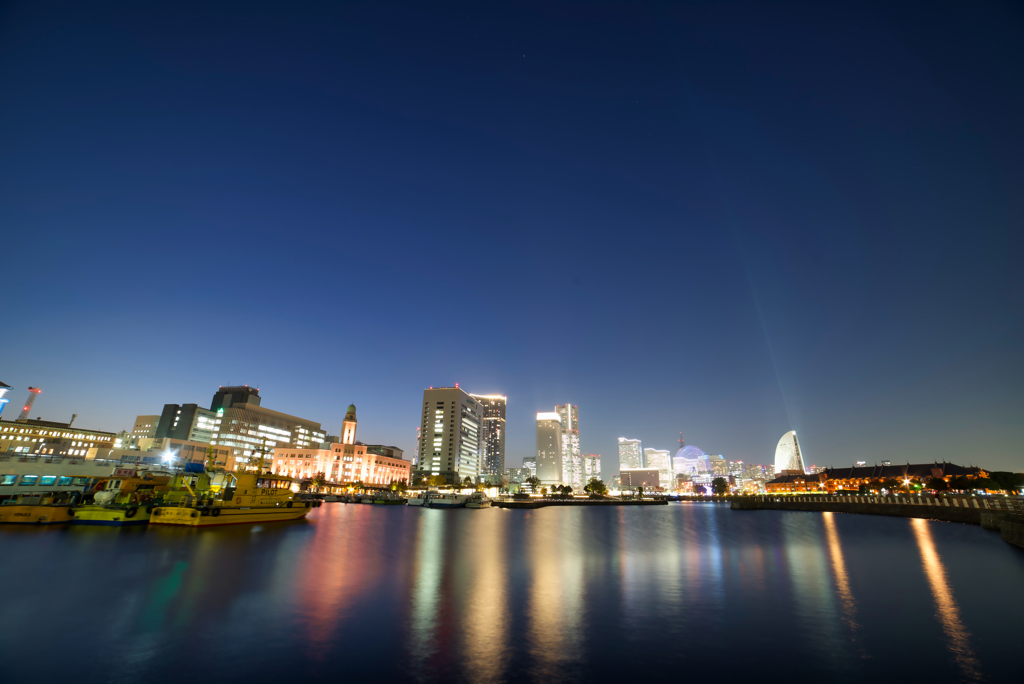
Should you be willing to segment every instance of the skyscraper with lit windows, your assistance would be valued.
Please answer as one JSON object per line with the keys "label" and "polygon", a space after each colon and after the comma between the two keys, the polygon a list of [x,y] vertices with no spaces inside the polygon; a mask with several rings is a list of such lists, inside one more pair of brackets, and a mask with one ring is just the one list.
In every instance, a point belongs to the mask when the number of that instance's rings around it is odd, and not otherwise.
{"label": "skyscraper with lit windows", "polygon": [[562,465],[562,481],[572,487],[575,491],[581,491],[584,484],[583,477],[583,467],[578,424],[578,409],[576,405],[565,404],[555,406],[555,412],[559,416],[561,431]]}
{"label": "skyscraper with lit windows", "polygon": [[562,430],[559,414],[555,412],[542,412],[537,414],[536,421],[536,458],[537,476],[543,485],[549,486],[563,484]]}
{"label": "skyscraper with lit windows", "polygon": [[467,476],[473,483],[481,476],[483,409],[479,401],[457,386],[450,388],[429,388],[424,390],[421,420],[421,433],[419,447],[419,461],[413,474],[414,484],[420,484],[425,477],[443,476],[448,484],[462,484]]}
{"label": "skyscraper with lit windows", "polygon": [[618,437],[619,447],[619,469],[623,468],[636,469],[644,467],[643,452],[641,440]]}
{"label": "skyscraper with lit windows", "polygon": [[486,481],[497,484],[504,475],[505,471],[505,430],[507,397],[499,395],[477,395],[472,395],[480,404],[483,412],[482,439],[482,449],[483,453],[481,475]]}

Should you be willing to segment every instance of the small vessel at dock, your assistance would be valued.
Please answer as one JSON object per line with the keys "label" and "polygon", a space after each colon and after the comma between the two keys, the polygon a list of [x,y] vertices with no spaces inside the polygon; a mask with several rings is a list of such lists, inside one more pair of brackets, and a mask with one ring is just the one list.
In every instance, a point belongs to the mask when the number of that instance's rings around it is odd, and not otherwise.
{"label": "small vessel at dock", "polygon": [[228,473],[218,491],[198,492],[189,488],[188,493],[177,504],[161,505],[154,508],[150,522],[154,524],[178,525],[200,527],[233,524],[247,524],[293,520],[306,516],[311,509],[320,505],[320,500],[299,499],[291,490],[293,481],[290,477],[257,471],[242,473]]}
{"label": "small vessel at dock", "polygon": [[67,496],[54,495],[50,496],[20,496],[11,503],[0,504],[0,524],[53,524],[68,523],[72,521],[71,508],[71,502]]}
{"label": "small vessel at dock", "polygon": [[119,468],[114,475],[99,479],[91,491],[92,502],[73,506],[71,513],[75,524],[92,525],[112,525],[116,526],[140,524],[148,524],[154,507],[163,501],[164,496],[171,490],[172,476],[170,472],[156,471],[150,472]]}
{"label": "small vessel at dock", "polygon": [[465,507],[477,509],[491,507],[492,501],[487,495],[482,492],[475,492],[466,500]]}
{"label": "small vessel at dock", "polygon": [[430,492],[422,505],[427,508],[464,508],[470,495],[459,494],[452,492],[446,492],[442,493]]}

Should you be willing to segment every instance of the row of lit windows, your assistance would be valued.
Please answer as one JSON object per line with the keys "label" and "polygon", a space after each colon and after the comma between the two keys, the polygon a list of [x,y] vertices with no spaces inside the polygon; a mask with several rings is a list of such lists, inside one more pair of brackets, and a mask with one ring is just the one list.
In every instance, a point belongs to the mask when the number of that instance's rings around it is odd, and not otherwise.
{"label": "row of lit windows", "polygon": [[0,476],[0,486],[12,486],[17,483],[21,486],[59,486],[84,486],[89,484],[91,478],[85,477],[23,475],[20,476],[20,483],[18,483],[19,475],[5,474]]}

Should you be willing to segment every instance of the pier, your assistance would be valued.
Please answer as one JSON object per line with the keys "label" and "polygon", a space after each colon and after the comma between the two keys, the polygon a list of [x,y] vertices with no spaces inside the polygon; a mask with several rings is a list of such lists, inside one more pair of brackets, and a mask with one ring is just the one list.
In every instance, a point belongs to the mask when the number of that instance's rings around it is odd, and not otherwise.
{"label": "pier", "polygon": [[516,500],[512,499],[494,500],[492,507],[514,509],[533,509],[551,506],[625,506],[660,505],[667,505],[668,499],[575,499],[546,499]]}
{"label": "pier", "polygon": [[1004,540],[1024,549],[1024,502],[1021,498],[961,496],[857,495],[850,496],[824,495],[796,496],[768,496],[734,497],[730,507],[734,510],[773,510],[847,513],[930,519],[979,525],[986,529],[1000,531]]}

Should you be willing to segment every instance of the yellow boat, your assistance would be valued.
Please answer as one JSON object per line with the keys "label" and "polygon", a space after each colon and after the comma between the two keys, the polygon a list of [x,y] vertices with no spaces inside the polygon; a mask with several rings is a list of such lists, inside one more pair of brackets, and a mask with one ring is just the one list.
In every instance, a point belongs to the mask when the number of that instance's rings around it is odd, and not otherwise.
{"label": "yellow boat", "polygon": [[303,517],[321,502],[297,499],[291,489],[293,481],[291,477],[255,472],[227,474],[225,481],[218,491],[197,492],[187,485],[188,493],[173,501],[168,501],[155,507],[150,518],[150,524],[180,525],[198,527],[234,524],[247,524],[293,520]]}
{"label": "yellow boat", "polygon": [[72,521],[70,501],[57,499],[56,497],[49,496],[39,497],[22,496],[18,498],[17,503],[0,505],[0,524],[53,524],[68,523]]}
{"label": "yellow boat", "polygon": [[[132,471],[127,471],[122,474],[99,479],[92,491],[93,503],[74,506],[71,513],[75,524],[92,525],[111,525],[118,526],[148,523],[155,506],[162,501],[172,488],[170,475]],[[174,479],[179,480],[181,475]]]}

